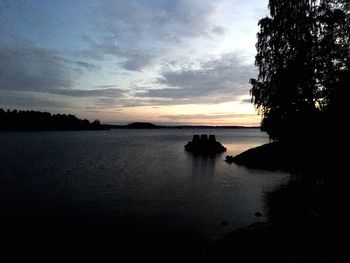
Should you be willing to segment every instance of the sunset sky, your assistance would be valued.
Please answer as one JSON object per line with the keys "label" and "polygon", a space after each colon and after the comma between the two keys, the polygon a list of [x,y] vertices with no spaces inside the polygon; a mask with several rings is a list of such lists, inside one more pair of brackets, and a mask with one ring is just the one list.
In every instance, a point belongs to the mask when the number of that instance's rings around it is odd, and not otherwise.
{"label": "sunset sky", "polygon": [[267,15],[267,1],[261,0],[124,0],[97,1],[87,0],[26,0],[0,0],[0,108],[9,109],[30,109],[60,113],[71,113],[90,120],[99,119],[104,123],[127,123],[135,121],[148,121],[159,124],[258,125],[261,119],[250,102],[249,89],[249,78],[256,77],[257,71],[254,65],[255,47],[258,20]]}

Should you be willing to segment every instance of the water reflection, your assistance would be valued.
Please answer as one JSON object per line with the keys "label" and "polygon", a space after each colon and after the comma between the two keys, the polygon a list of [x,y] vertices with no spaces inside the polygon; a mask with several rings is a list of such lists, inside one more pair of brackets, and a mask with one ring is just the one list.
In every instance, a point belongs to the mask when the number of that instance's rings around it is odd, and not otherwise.
{"label": "water reflection", "polygon": [[191,180],[191,189],[192,197],[196,200],[203,200],[211,197],[214,185],[213,182],[215,174],[216,162],[217,156],[199,155],[188,154],[191,159],[192,163]]}

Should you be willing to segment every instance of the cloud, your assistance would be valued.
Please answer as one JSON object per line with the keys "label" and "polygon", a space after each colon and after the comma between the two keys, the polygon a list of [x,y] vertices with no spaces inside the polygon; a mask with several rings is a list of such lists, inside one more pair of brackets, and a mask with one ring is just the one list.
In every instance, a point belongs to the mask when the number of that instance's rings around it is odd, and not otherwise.
{"label": "cloud", "polygon": [[[28,43],[19,47],[0,47],[0,55],[3,59],[0,65],[0,89],[22,92],[28,92],[43,93],[81,98],[91,98],[96,103],[96,107],[127,107],[157,105],[206,104],[220,103],[235,100],[240,96],[248,93],[249,88],[248,79],[254,75],[253,66],[245,63],[244,58],[239,56],[235,53],[228,53],[216,58],[211,58],[196,64],[191,62],[185,63],[179,68],[179,63],[171,64],[160,72],[160,77],[153,82],[158,88],[135,87],[128,89],[121,89],[113,85],[96,86],[89,89],[74,88],[74,79],[82,70],[95,71],[99,69],[95,64],[76,59],[67,58],[60,52],[35,46]],[[129,59],[124,67],[140,71],[152,58],[148,56],[134,56]]]}
{"label": "cloud", "polygon": [[89,70],[90,71],[94,71],[100,69],[100,67],[99,67],[94,64],[81,61],[72,61],[70,62],[80,68]]}
{"label": "cloud", "polygon": [[0,68],[0,89],[7,90],[38,91],[43,91],[55,89],[63,87],[71,87],[73,80],[72,75],[65,65],[62,55],[58,52],[43,48],[38,48],[34,46],[27,46],[25,47],[15,47],[11,48],[7,47],[0,47],[0,55],[1,59]]}
{"label": "cloud", "polygon": [[130,56],[126,61],[121,64],[124,69],[132,71],[141,71],[149,65],[150,65],[153,58],[151,57],[153,56],[139,54],[135,54],[135,55]]}
{"label": "cloud", "polygon": [[224,27],[220,26],[214,26],[211,30],[212,33],[219,35],[224,35],[226,31]]}
{"label": "cloud", "polygon": [[48,109],[61,108],[69,107],[68,106],[65,102],[59,101],[45,97],[35,97],[31,94],[14,92],[2,91],[0,98],[0,104],[2,108],[7,108],[30,109],[40,109],[44,108]]}
{"label": "cloud", "polygon": [[170,115],[166,115],[160,116],[160,117],[176,121],[183,120],[217,120],[224,119],[239,118],[256,117],[256,114],[236,114],[218,113],[214,113],[212,114],[186,114]]}
{"label": "cloud", "polygon": [[103,39],[100,43],[94,42],[96,41],[91,39],[87,38],[86,39],[90,46],[88,50],[80,51],[81,55],[93,59],[102,61],[106,59],[106,56],[111,56],[116,58],[123,59],[123,62],[120,62],[119,65],[122,68],[131,71],[141,71],[151,64],[157,56],[155,55],[147,54],[143,54],[142,51],[135,50],[130,48],[123,48],[117,45],[112,43],[114,42],[111,38]]}
{"label": "cloud", "polygon": [[104,60],[106,55],[109,55],[119,57],[123,57],[127,56],[125,50],[124,50],[113,41],[110,37],[102,39],[97,44],[96,40],[92,40],[94,39],[88,37],[84,37],[85,43],[86,41],[89,46],[89,48],[80,52],[82,55],[96,60]]}
{"label": "cloud", "polygon": [[69,59],[61,52],[37,46],[28,41],[26,42],[20,41],[17,46],[0,46],[0,55],[1,59],[0,68],[0,89],[5,90],[9,90],[41,92],[49,92],[54,93],[55,90],[60,90],[63,88],[68,88],[74,86],[74,79],[85,70],[91,71],[95,71],[99,69],[96,65],[79,60]]}
{"label": "cloud", "polygon": [[116,1],[102,1],[94,11],[93,17],[97,18],[93,21],[99,29],[103,27],[107,32],[111,33],[119,40],[136,37],[146,39],[153,35],[158,39],[168,40],[172,40],[176,39],[180,40],[185,37],[195,37],[207,34],[207,30],[211,27],[211,23],[210,18],[216,7],[203,1],[177,0],[172,1],[162,0],[145,1],[141,0],[130,1],[128,0],[118,0]]}
{"label": "cloud", "polygon": [[92,89],[88,90],[78,89],[60,89],[50,90],[49,93],[59,95],[71,96],[76,97],[122,97],[125,92],[125,90],[114,88],[110,88],[106,89]]}
{"label": "cloud", "polygon": [[220,35],[224,33],[224,28],[217,26],[212,22],[212,17],[216,10],[215,6],[207,2],[201,1],[179,0],[170,1],[162,0],[145,1],[141,0],[130,1],[122,0],[116,1],[101,1],[92,11],[91,20],[96,30],[100,33],[99,38],[95,38],[84,36],[83,39],[90,47],[82,53],[98,60],[104,60],[108,56],[124,59],[120,66],[124,69],[132,71],[140,71],[157,62],[166,53],[184,44],[188,45],[190,39],[194,39],[202,37],[207,37],[212,33]]}
{"label": "cloud", "polygon": [[[94,64],[65,56],[64,53],[46,48],[39,47],[28,41],[18,41],[17,45],[10,46],[0,46],[0,55],[1,59],[0,68],[0,85],[1,97],[0,101],[1,105],[9,107],[28,108],[40,109],[41,108],[49,109],[71,107],[76,107],[72,104],[74,96],[77,105],[85,102],[77,99],[90,98],[90,103],[94,103],[98,106],[102,99],[110,98],[119,99],[124,96],[125,90],[120,89],[113,85],[97,86],[91,89],[78,89],[74,88],[76,79],[86,71],[90,72],[99,70],[99,67]],[[63,96],[68,96],[73,98],[68,100],[69,102],[62,103]],[[55,96],[60,94],[60,97]]]}
{"label": "cloud", "polygon": [[244,58],[239,56],[235,53],[227,53],[218,58],[210,59],[201,63],[199,67],[183,68],[176,70],[167,70],[163,72],[161,78],[158,79],[158,84],[165,86],[164,88],[149,89],[145,91],[138,93],[137,96],[141,97],[170,99],[178,101],[197,101],[205,100],[207,103],[228,101],[235,99],[239,96],[247,94],[250,88],[248,81],[251,76],[254,76],[254,66],[245,63]]}

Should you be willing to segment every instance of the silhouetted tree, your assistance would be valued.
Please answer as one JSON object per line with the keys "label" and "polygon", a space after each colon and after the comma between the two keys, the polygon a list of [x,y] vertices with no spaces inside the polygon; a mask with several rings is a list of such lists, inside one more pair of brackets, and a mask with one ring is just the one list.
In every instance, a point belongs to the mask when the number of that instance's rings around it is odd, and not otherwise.
{"label": "silhouetted tree", "polygon": [[91,129],[100,129],[101,125],[99,119],[98,121],[97,119],[93,121],[90,125]]}
{"label": "silhouetted tree", "polygon": [[350,69],[350,0],[324,0],[320,2],[318,18],[318,37],[317,70],[317,74],[320,96],[322,100],[320,105],[322,109],[329,111],[333,111],[344,107],[348,98],[349,81]]}
{"label": "silhouetted tree", "polygon": [[274,139],[289,138],[293,136],[300,137],[312,128],[320,118],[320,113],[325,112],[344,98],[346,88],[349,83],[349,1],[345,0],[297,0],[293,1],[269,0],[270,17],[265,17],[259,21],[260,30],[258,34],[256,64],[259,70],[258,79],[250,79],[252,100],[262,115],[261,127]]}

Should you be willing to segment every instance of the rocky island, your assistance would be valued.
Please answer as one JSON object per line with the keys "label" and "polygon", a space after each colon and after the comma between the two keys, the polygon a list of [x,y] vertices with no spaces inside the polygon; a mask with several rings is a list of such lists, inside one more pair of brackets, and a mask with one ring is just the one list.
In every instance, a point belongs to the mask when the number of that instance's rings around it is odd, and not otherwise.
{"label": "rocky island", "polygon": [[201,136],[197,135],[193,135],[193,139],[184,146],[187,151],[200,154],[212,154],[221,153],[225,151],[226,151],[226,149],[221,143],[216,141],[215,135],[209,135],[209,139],[207,135],[208,134],[202,134]]}

